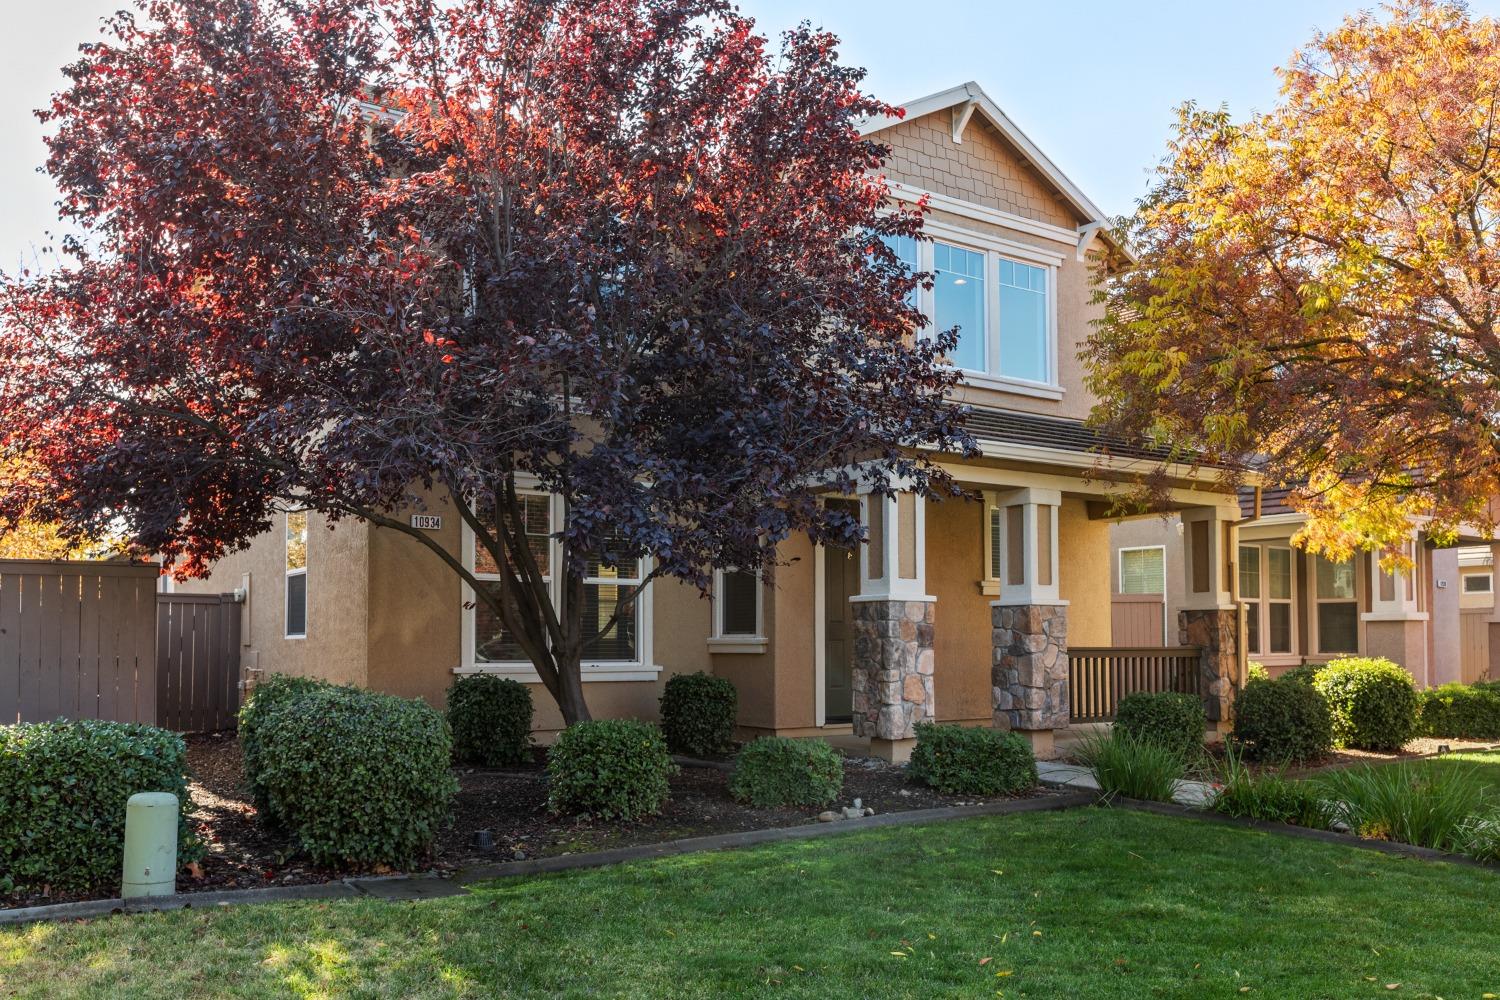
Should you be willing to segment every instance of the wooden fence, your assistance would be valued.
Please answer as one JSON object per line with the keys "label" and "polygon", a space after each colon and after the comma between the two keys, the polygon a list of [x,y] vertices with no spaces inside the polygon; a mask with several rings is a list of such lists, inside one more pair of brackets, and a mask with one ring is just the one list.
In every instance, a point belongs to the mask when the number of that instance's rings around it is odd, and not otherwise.
{"label": "wooden fence", "polygon": [[227,594],[158,594],[156,613],[156,683],[159,726],[186,732],[212,732],[234,727],[239,701],[240,606]]}
{"label": "wooden fence", "polygon": [[1166,641],[1165,608],[1164,596],[1159,594],[1115,594],[1112,599],[1111,609],[1112,643],[1118,647],[1134,648],[1163,646]]}
{"label": "wooden fence", "polygon": [[1461,678],[1464,683],[1468,684],[1489,678],[1489,620],[1492,608],[1482,608],[1462,609],[1459,616],[1460,624]]}
{"label": "wooden fence", "polygon": [[121,563],[0,560],[0,724],[82,718],[145,723],[185,731],[203,731],[231,726],[238,703],[239,612],[230,598],[217,595],[157,594],[157,566]]}
{"label": "wooden fence", "polygon": [[1114,719],[1119,700],[1129,693],[1172,691],[1200,695],[1200,650],[1196,647],[1158,647],[1069,648],[1068,652],[1070,717],[1073,723],[1109,722]]}

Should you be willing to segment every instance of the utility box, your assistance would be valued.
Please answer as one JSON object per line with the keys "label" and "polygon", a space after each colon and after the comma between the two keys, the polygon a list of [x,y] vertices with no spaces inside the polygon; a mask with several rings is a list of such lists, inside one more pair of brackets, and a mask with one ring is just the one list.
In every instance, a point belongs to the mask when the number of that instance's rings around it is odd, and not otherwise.
{"label": "utility box", "polygon": [[125,899],[174,895],[177,863],[177,843],[179,819],[179,802],[174,794],[158,792],[132,794],[128,801],[125,829],[123,871],[121,896]]}

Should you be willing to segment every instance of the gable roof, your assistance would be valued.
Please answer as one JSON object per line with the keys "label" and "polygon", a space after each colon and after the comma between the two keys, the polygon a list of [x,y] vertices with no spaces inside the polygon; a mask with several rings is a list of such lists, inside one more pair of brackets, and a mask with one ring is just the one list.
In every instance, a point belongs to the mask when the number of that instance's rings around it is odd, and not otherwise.
{"label": "gable roof", "polygon": [[868,135],[931,114],[949,109],[963,109],[960,114],[980,114],[1019,152],[1022,158],[1048,181],[1070,207],[1087,221],[1078,228],[1081,238],[1097,230],[1098,236],[1129,258],[1132,254],[1112,237],[1109,231],[1109,217],[1082,192],[999,107],[976,82],[970,81],[958,86],[905,103],[903,115],[881,116],[864,120],[859,127],[861,135]]}

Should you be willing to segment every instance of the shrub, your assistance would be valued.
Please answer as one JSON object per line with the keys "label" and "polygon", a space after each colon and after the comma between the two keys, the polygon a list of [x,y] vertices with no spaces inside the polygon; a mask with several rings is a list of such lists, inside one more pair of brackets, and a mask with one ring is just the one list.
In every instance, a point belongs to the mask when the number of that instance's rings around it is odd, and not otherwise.
{"label": "shrub", "polygon": [[1259,680],[1271,680],[1269,672],[1265,666],[1256,661],[1249,661],[1247,664],[1247,682]]}
{"label": "shrub", "polygon": [[402,864],[423,854],[449,816],[450,800],[458,788],[449,768],[452,750],[449,728],[442,715],[425,703],[349,687],[326,687],[301,694],[267,715],[261,723],[258,780],[266,792],[272,813],[317,864],[343,868]]}
{"label": "shrub", "polygon": [[1221,786],[1210,805],[1213,809],[1231,816],[1250,818],[1263,821],[1287,823],[1317,829],[1328,829],[1336,815],[1336,804],[1328,800],[1319,787],[1310,783],[1286,779],[1284,771],[1255,776],[1232,745],[1227,750],[1221,774]]}
{"label": "shrub", "polygon": [[1460,844],[1460,830],[1481,805],[1485,788],[1476,768],[1434,768],[1404,762],[1376,766],[1366,765],[1331,772],[1316,779],[1328,795],[1339,802],[1339,812],[1345,823],[1360,836],[1394,841],[1443,850],[1455,850]]}
{"label": "shrub", "polygon": [[117,884],[121,876],[127,799],[138,792],[168,792],[177,796],[181,807],[178,840],[179,862],[187,862],[202,853],[189,831],[186,818],[192,808],[186,784],[186,748],[181,736],[149,726],[92,720],[0,726],[0,888],[51,886],[56,889],[84,889]]}
{"label": "shrub", "polygon": [[1124,732],[1113,730],[1108,734],[1089,737],[1079,746],[1078,757],[1093,774],[1103,798],[1123,797],[1167,802],[1172,800],[1176,781],[1182,777],[1186,763],[1178,753],[1159,744],[1140,740]]}
{"label": "shrub", "polygon": [[272,673],[255,686],[238,712],[238,740],[242,756],[242,767],[246,784],[258,809],[268,820],[275,821],[267,796],[258,778],[262,768],[261,751],[264,744],[262,733],[266,720],[278,709],[308,693],[333,689],[334,685],[315,678]]}
{"label": "shrub", "polygon": [[908,766],[909,775],[946,795],[1008,795],[1034,787],[1038,780],[1036,764],[1030,745],[1018,735],[987,728],[921,723],[915,727],[917,743]]}
{"label": "shrub", "polygon": [[1331,661],[1318,674],[1313,685],[1328,701],[1332,719],[1334,741],[1336,746],[1382,751],[1398,751],[1416,732],[1417,699],[1411,676],[1394,662],[1381,658],[1350,657]]}
{"label": "shrub", "polygon": [[1283,673],[1278,679],[1287,680],[1312,686],[1325,665],[1321,663],[1305,663]]}
{"label": "shrub", "polygon": [[1489,739],[1500,738],[1500,692],[1487,686],[1450,683],[1418,693],[1419,731],[1425,735],[1443,737]]}
{"label": "shrub", "polygon": [[1314,760],[1327,754],[1332,747],[1332,720],[1326,699],[1310,685],[1287,676],[1274,680],[1253,680],[1236,695],[1233,706],[1233,738],[1247,757],[1257,760],[1298,761]]}
{"label": "shrub", "polygon": [[801,740],[783,737],[763,737],[753,741],[743,748],[738,756],[729,786],[733,797],[760,807],[797,806],[821,806],[833,801],[843,788],[843,757],[824,740]]}
{"label": "shrub", "polygon": [[632,720],[582,721],[566,728],[549,751],[548,770],[550,781],[549,807],[555,812],[586,813],[604,818],[630,821],[659,813],[669,794],[669,778],[679,770],[671,760],[662,732],[655,726]]}
{"label": "shrub", "polygon": [[1114,728],[1138,740],[1154,743],[1176,753],[1187,763],[1201,756],[1206,719],[1201,700],[1196,695],[1168,692],[1137,692],[1124,696],[1118,703]]}
{"label": "shrub", "polygon": [[673,675],[666,683],[660,702],[661,728],[671,752],[694,756],[702,756],[729,753],[733,747],[733,735],[737,712],[737,690],[728,679],[701,672]]}
{"label": "shrub", "polygon": [[492,767],[522,764],[528,759],[533,715],[532,697],[526,686],[512,679],[483,674],[461,677],[447,691],[447,718],[452,734],[455,760]]}

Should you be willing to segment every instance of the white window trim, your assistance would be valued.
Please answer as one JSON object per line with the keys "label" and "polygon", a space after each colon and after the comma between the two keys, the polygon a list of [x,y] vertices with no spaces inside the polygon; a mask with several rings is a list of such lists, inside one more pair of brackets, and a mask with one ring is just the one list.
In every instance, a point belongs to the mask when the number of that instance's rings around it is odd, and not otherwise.
{"label": "white window trim", "polygon": [[1159,551],[1162,556],[1162,589],[1160,593],[1165,597],[1167,584],[1166,577],[1167,562],[1166,557],[1166,547],[1162,545],[1122,546],[1117,553],[1117,593],[1126,596],[1130,596],[1123,590],[1124,578],[1124,557],[1126,553],[1145,551]]}
{"label": "white window trim", "polygon": [[[1285,604],[1289,606],[1289,651],[1271,652],[1266,649],[1250,649],[1247,641],[1247,654],[1263,662],[1268,660],[1279,665],[1282,659],[1301,661],[1297,650],[1299,625],[1298,600],[1298,577],[1295,552],[1290,545],[1272,541],[1251,541],[1239,542],[1239,548],[1257,548],[1260,552],[1260,596],[1252,599],[1241,596],[1241,602],[1250,605],[1247,614],[1257,614],[1258,634],[1263,647],[1269,642],[1270,616],[1269,609],[1272,604]],[[1289,598],[1272,598],[1269,593],[1269,552],[1274,549],[1288,552],[1289,574]],[[1236,574],[1238,574],[1238,551],[1236,551]]]}
{"label": "white window trim", "polygon": [[[306,513],[306,511],[286,511],[283,519],[283,638],[287,640],[306,640],[310,606],[308,590],[306,584],[308,553],[304,553],[304,566],[299,569],[286,569],[286,563],[289,544],[287,519],[294,513]],[[300,634],[288,632],[290,600],[289,580],[296,575],[304,578],[303,607],[303,630]],[[309,522],[307,534],[309,542],[311,534]]]}
{"label": "white window trim", "polygon": [[[1311,564],[1308,568],[1309,585],[1311,593],[1311,605],[1309,628],[1309,645],[1311,655],[1317,657],[1334,657],[1362,652],[1361,621],[1360,612],[1363,586],[1359,564],[1359,554],[1352,555],[1350,561],[1354,563],[1353,577],[1354,581],[1354,594],[1352,598],[1324,598],[1318,593],[1317,562],[1324,557],[1308,554]],[[1355,608],[1355,650],[1322,650],[1319,623],[1319,610],[1322,604],[1352,604]]]}
{"label": "white window trim", "polygon": [[712,589],[712,634],[707,643],[710,653],[723,654],[763,654],[768,650],[769,642],[765,634],[764,615],[764,587],[759,569],[754,574],[757,584],[755,589],[756,603],[755,621],[756,625],[755,633],[748,635],[740,634],[726,635],[723,628],[723,605],[722,601],[724,570],[716,569],[713,574]]}
{"label": "white window trim", "polygon": [[[983,491],[981,566],[981,576],[980,591],[984,596],[999,597],[1001,593],[1002,581],[995,573],[993,558],[996,530],[993,521],[995,511],[1002,509],[998,502],[998,494],[994,491]],[[1005,530],[1002,523],[1000,531]]]}
{"label": "white window trim", "polygon": [[[935,274],[934,240],[985,256],[984,346],[985,370],[959,369],[966,383],[978,387],[1049,399],[1061,399],[1065,392],[1059,381],[1058,278],[1063,256],[1033,246],[932,221],[924,221],[923,235],[928,238],[917,241],[918,271]],[[1046,347],[1048,379],[1043,381],[1028,380],[1002,374],[998,371],[1000,354],[999,261],[1002,257],[1012,261],[1044,268],[1046,275]],[[929,321],[923,336],[931,336],[935,330],[935,289],[918,288],[918,308]]]}
{"label": "white window trim", "polygon": [[[1493,593],[1493,573],[1477,573],[1463,574],[1462,593],[1487,595]],[[1470,589],[1469,584],[1470,580],[1483,580],[1485,585],[1482,589]]]}
{"label": "white window trim", "polygon": [[[635,661],[584,662],[581,666],[582,680],[588,682],[656,681],[663,668],[654,663],[653,586],[646,584],[635,601],[639,618],[638,641],[639,658]],[[534,667],[527,661],[492,662],[475,660],[476,595],[466,579],[461,585],[461,663],[451,671],[457,675],[490,674],[528,683],[542,683]],[[472,528],[465,522],[462,527],[461,556],[464,567],[473,572],[476,541]],[[552,495],[550,509],[554,528],[562,519],[562,498]],[[550,582],[552,600],[559,604],[561,596],[561,576],[554,573]],[[550,565],[557,565],[560,558],[560,543],[553,538]],[[650,557],[642,557],[640,571],[643,578],[650,570]],[[541,490],[522,488],[517,491],[524,494],[541,495]],[[617,582],[611,578],[604,581],[611,584]]]}

